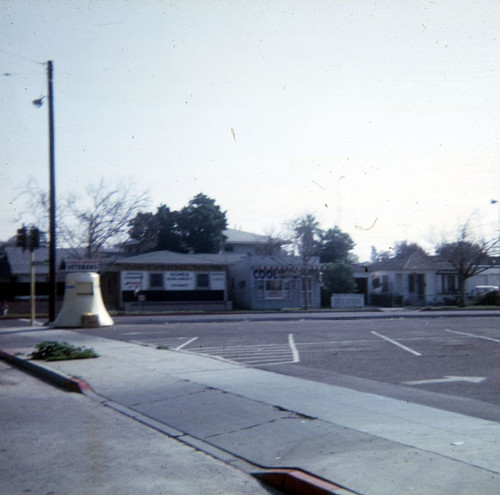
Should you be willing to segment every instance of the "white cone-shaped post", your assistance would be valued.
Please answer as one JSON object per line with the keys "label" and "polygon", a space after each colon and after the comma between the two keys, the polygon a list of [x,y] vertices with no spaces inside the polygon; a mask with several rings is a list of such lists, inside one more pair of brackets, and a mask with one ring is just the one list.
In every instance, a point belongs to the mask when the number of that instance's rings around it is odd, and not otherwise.
{"label": "white cone-shaped post", "polygon": [[66,275],[65,284],[65,291],[63,305],[53,325],[55,327],[109,326],[113,325],[113,321],[105,308],[102,298],[99,275],[91,272],[76,272]]}

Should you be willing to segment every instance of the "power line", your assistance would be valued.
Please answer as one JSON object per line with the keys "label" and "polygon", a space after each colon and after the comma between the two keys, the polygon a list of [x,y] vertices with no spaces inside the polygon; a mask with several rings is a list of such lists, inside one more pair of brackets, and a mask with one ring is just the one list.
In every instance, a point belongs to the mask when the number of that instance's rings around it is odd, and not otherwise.
{"label": "power line", "polygon": [[22,55],[16,54],[0,48],[0,52],[1,52],[12,57],[24,60],[36,64],[45,66],[47,62],[42,62],[26,57]]}
{"label": "power line", "polygon": [[15,72],[5,71],[7,72],[2,72],[1,75],[7,77],[23,76],[32,75],[39,75],[44,73],[42,72]]}

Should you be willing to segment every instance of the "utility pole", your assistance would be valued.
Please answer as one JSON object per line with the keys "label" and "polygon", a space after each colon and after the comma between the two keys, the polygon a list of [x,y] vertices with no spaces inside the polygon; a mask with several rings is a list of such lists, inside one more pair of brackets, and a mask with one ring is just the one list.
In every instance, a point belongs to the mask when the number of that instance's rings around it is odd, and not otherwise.
{"label": "utility pole", "polygon": [[54,136],[54,116],[53,93],[53,63],[49,60],[47,64],[48,92],[49,133],[49,232],[50,236],[49,243],[49,301],[48,316],[49,322],[55,321],[55,314],[57,293],[56,288],[56,228],[55,173],[55,159]]}

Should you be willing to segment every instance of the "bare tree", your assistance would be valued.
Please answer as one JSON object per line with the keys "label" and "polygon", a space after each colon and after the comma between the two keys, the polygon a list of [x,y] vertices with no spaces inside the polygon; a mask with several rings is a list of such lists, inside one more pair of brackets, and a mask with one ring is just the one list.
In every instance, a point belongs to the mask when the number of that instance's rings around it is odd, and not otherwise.
{"label": "bare tree", "polygon": [[283,247],[292,243],[287,236],[283,234],[276,232],[273,228],[269,228],[265,233],[265,241],[256,246],[256,254],[263,256],[280,255],[286,254],[287,250]]}
{"label": "bare tree", "polygon": [[[41,232],[44,239],[47,236],[49,228],[49,193],[44,189],[32,178],[30,178],[21,192],[14,199],[15,202],[22,202],[24,206],[16,218],[16,222],[37,225]],[[71,223],[71,218],[72,214],[68,206],[69,197],[57,198],[56,207],[57,214],[56,235],[59,244],[66,245],[72,245],[73,233],[68,227]]]}
{"label": "bare tree", "polygon": [[468,221],[460,229],[457,239],[451,242],[443,243],[439,246],[436,251],[439,256],[450,263],[457,271],[458,275],[459,291],[459,305],[463,307],[466,303],[465,288],[466,280],[494,266],[493,252],[498,240],[474,242],[471,238]]}
{"label": "bare tree", "polygon": [[86,254],[89,258],[96,256],[100,249],[111,240],[118,242],[127,231],[130,220],[143,208],[147,205],[148,199],[146,193],[137,193],[134,189],[132,183],[121,180],[116,183],[110,183],[101,178],[99,184],[86,187],[87,197],[90,201],[90,206],[80,206],[80,202],[76,197],[72,198],[70,205],[73,213],[79,224],[75,229],[75,233],[80,245],[85,246]]}
{"label": "bare tree", "polygon": [[[148,200],[146,192],[136,192],[132,182],[122,179],[115,181],[108,181],[102,178],[98,184],[90,185],[86,188],[84,196],[69,194],[59,199],[57,205],[57,232],[58,244],[77,249],[84,248],[87,257],[94,258],[103,246],[112,242],[116,243],[125,239],[128,225],[130,221],[139,211],[147,206]],[[33,181],[30,181],[20,199],[28,195],[26,203],[26,210],[22,216],[33,216],[42,227],[48,224],[48,194]]]}

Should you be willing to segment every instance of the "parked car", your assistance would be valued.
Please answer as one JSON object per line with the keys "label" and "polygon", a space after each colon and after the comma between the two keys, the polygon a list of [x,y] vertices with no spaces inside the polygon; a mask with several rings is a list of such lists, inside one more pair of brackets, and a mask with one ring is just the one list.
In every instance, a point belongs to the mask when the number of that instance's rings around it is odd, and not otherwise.
{"label": "parked car", "polygon": [[471,295],[474,297],[482,296],[488,292],[493,291],[497,291],[499,290],[498,286],[486,285],[477,285],[479,286],[475,286],[473,290]]}
{"label": "parked car", "polygon": [[492,286],[482,285],[474,287],[472,293],[474,304],[479,305],[496,305],[500,304],[500,294],[498,286]]}

